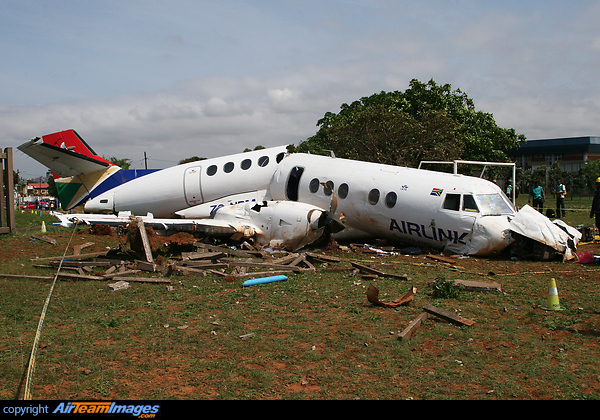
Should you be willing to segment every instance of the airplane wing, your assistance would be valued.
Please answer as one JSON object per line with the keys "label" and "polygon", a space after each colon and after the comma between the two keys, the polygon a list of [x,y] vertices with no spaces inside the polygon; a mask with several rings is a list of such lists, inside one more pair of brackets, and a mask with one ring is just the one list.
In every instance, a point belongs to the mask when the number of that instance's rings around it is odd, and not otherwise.
{"label": "airplane wing", "polygon": [[224,220],[206,219],[184,219],[154,218],[152,214],[148,214],[145,216],[134,216],[127,212],[121,212],[117,215],[101,214],[68,214],[57,212],[52,214],[60,220],[60,225],[64,227],[71,228],[79,224],[90,225],[106,225],[114,227],[124,227],[140,218],[145,225],[157,231],[177,231],[195,233],[195,232],[212,236],[228,237],[240,232],[252,235],[256,232],[248,226],[238,223],[230,223]]}
{"label": "airplane wing", "polygon": [[61,222],[61,226],[72,227],[81,223],[91,225],[104,224],[112,226],[125,226],[140,217],[144,224],[156,230],[173,231],[185,231],[196,234],[224,237],[236,240],[251,239],[260,246],[278,246],[295,251],[316,241],[325,235],[341,231],[345,227],[331,213],[315,206],[304,203],[281,201],[265,201],[261,204],[245,203],[222,207],[215,210],[209,218],[186,219],[182,218],[162,218],[156,219],[150,214],[143,216],[133,216],[128,212],[122,212],[117,215],[97,214],[66,214],[57,212],[53,213]]}
{"label": "airplane wing", "polygon": [[21,151],[34,159],[51,170],[52,172],[60,177],[71,177],[93,172],[104,170],[114,165],[96,154],[73,130],[68,130],[63,132],[46,135],[41,138],[37,137],[16,147]]}

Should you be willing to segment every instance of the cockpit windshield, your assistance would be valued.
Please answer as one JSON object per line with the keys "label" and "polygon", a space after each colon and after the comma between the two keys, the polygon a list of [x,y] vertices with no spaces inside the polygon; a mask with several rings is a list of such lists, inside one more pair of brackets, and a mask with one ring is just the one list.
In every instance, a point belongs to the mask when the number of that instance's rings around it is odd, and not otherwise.
{"label": "cockpit windshield", "polygon": [[510,214],[514,213],[514,210],[510,203],[500,194],[476,194],[475,196],[482,214],[487,215],[499,215]]}

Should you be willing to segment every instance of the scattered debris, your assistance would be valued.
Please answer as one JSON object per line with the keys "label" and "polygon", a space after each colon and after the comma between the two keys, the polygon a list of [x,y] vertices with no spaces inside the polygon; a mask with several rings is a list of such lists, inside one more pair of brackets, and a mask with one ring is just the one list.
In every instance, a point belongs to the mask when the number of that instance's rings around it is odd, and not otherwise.
{"label": "scattered debris", "polygon": [[287,276],[283,275],[277,275],[279,276],[274,276],[262,277],[245,281],[242,285],[243,286],[248,286],[267,283],[281,281],[286,280],[289,278]]}
{"label": "scattered debris", "polygon": [[454,314],[450,312],[436,307],[432,305],[424,305],[423,310],[430,314],[437,316],[445,320],[463,325],[470,326],[474,325],[475,321],[467,319],[459,315]]}
{"label": "scattered debris", "polygon": [[411,338],[415,331],[421,324],[424,321],[428,318],[428,313],[423,311],[416,319],[412,320],[409,324],[403,331],[398,333],[398,340],[406,340]]}
{"label": "scattered debris", "polygon": [[402,296],[396,299],[391,302],[384,302],[378,299],[379,291],[374,285],[370,284],[367,290],[367,297],[368,301],[376,305],[382,306],[390,308],[394,308],[399,306],[406,305],[413,301],[416,288],[412,287],[409,292]]}
{"label": "scattered debris", "polygon": [[109,284],[107,285],[109,291],[113,291],[124,290],[129,288],[129,283],[125,281],[121,280],[115,283]]}
{"label": "scattered debris", "polygon": [[500,283],[492,282],[488,282],[472,281],[456,279],[453,283],[465,290],[471,291],[492,292],[502,292],[502,287]]}
{"label": "scattered debris", "polygon": [[94,245],[94,243],[92,242],[88,242],[86,243],[74,246],[73,255],[80,255],[83,249]]}
{"label": "scattered debris", "polygon": [[30,236],[35,239],[44,241],[53,245],[57,245],[58,243],[56,240],[45,235],[40,235],[34,234]]}
{"label": "scattered debris", "polygon": [[402,280],[411,280],[410,278],[405,275],[399,275],[387,273],[384,272],[358,263],[352,262],[351,261],[351,265],[356,268],[362,271],[364,271],[371,274],[374,274],[380,277],[385,277],[394,278]]}

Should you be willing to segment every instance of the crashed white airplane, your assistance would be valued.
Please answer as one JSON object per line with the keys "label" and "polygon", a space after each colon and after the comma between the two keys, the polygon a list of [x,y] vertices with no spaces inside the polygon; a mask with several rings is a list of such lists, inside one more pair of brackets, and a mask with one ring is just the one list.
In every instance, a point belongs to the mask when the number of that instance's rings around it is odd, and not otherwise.
{"label": "crashed white airplane", "polygon": [[563,255],[566,260],[572,258],[581,234],[575,229],[563,224],[559,226],[528,206],[518,212],[497,185],[482,179],[468,176],[299,153],[289,154],[284,146],[192,162],[156,171],[126,171],[99,158],[72,129],[30,140],[17,148],[53,170],[63,209],[70,209],[85,202],[85,214],[56,214],[66,227],[77,223],[123,225],[130,222],[130,214],[139,215],[146,224],[160,230],[197,232],[206,235],[252,240],[260,246],[280,246],[295,250],[312,243],[324,235],[331,235],[336,239],[385,239],[409,245],[425,246],[455,254],[486,256],[499,254],[516,241],[523,250],[532,241]]}

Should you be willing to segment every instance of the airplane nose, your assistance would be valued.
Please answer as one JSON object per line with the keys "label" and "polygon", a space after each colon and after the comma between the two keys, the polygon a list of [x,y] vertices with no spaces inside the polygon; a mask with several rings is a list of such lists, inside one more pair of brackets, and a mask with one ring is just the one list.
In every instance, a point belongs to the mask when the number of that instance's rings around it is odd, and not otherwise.
{"label": "airplane nose", "polygon": [[482,217],[474,223],[473,230],[473,237],[471,241],[474,255],[487,256],[495,255],[501,252],[512,243],[514,239],[510,236],[510,228],[508,218],[498,216]]}

